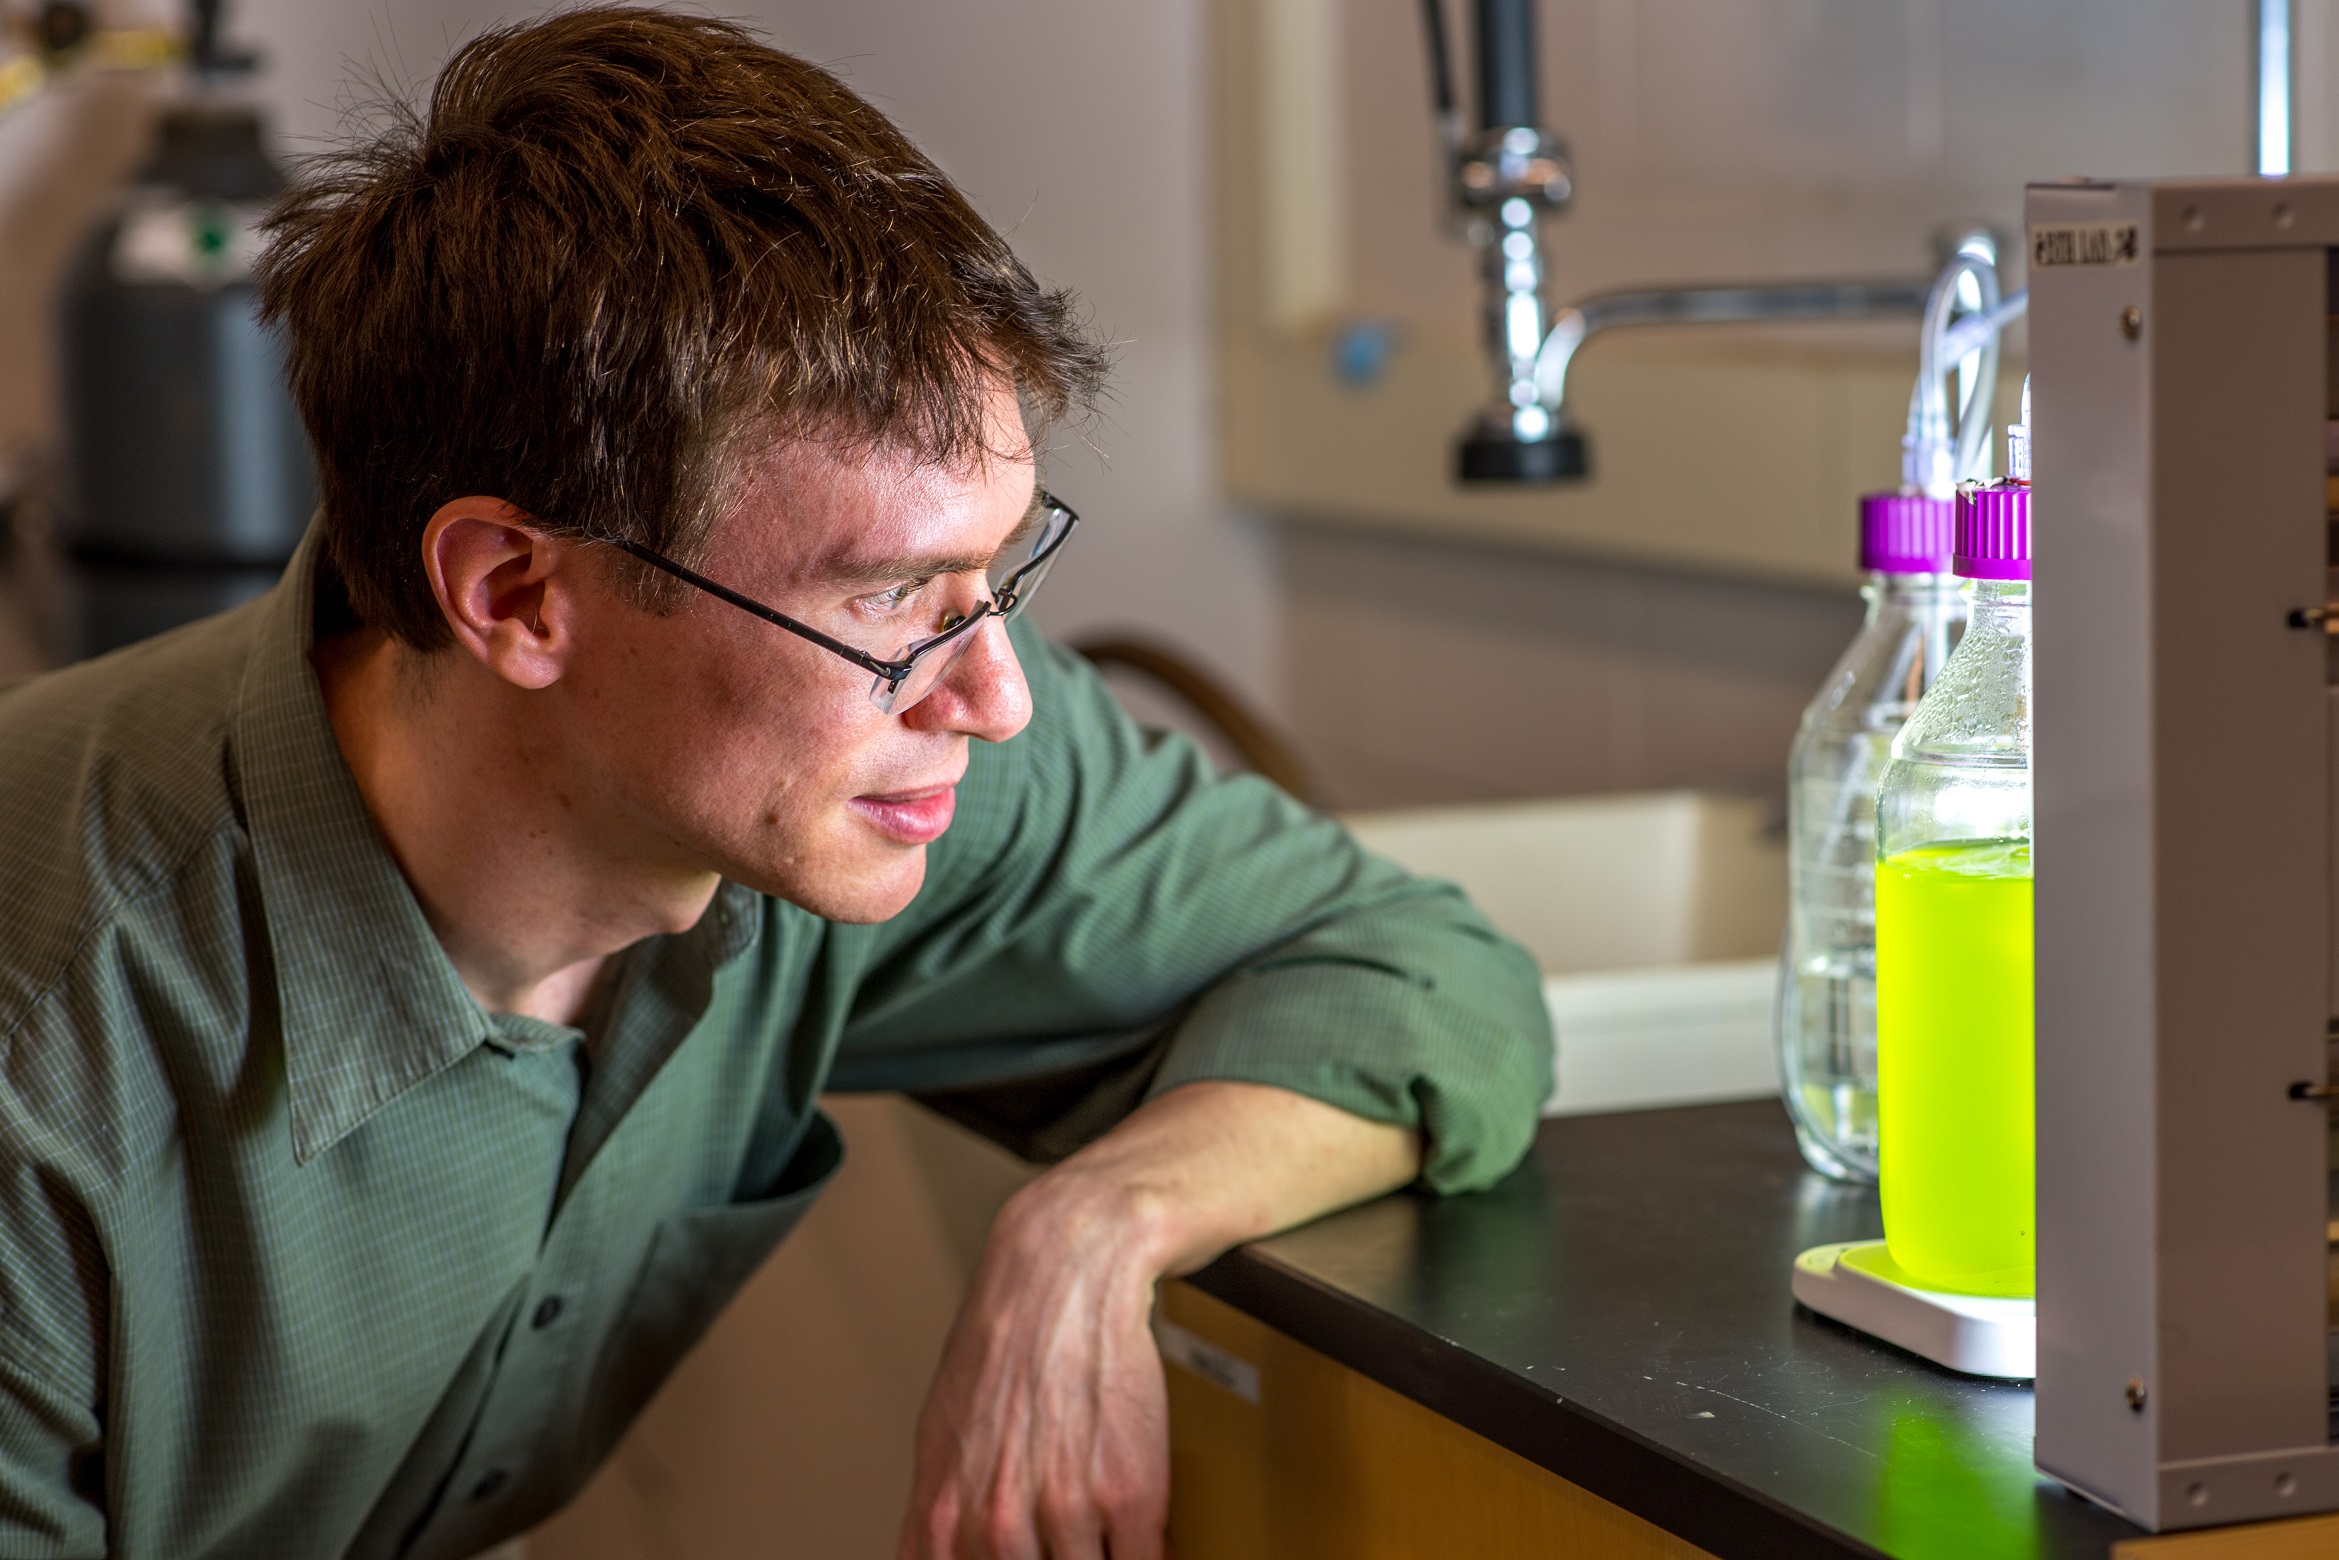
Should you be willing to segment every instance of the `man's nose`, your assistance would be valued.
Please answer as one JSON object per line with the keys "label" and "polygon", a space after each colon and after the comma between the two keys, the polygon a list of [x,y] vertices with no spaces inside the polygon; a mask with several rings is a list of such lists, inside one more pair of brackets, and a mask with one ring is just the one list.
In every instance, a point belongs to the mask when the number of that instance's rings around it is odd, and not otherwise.
{"label": "man's nose", "polygon": [[912,729],[960,734],[1000,743],[1019,733],[1031,720],[1032,702],[1029,687],[1003,621],[991,618],[973,631],[972,641],[927,695],[902,716]]}

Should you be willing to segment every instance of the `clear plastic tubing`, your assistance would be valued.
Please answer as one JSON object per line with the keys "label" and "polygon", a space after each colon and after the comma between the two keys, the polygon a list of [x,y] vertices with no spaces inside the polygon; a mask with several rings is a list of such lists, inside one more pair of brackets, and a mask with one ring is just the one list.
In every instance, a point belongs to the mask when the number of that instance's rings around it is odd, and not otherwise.
{"label": "clear plastic tubing", "polygon": [[1888,1254],[1900,1272],[1921,1286],[1955,1293],[2016,1297],[2033,1293],[2035,1152],[2032,993],[2031,585],[2026,393],[2025,426],[2010,430],[2008,481],[1959,490],[1953,567],[1973,582],[1971,623],[1935,683],[1895,740],[1878,792],[1876,991],[1880,1189]]}
{"label": "clear plastic tubing", "polygon": [[1942,669],[1964,626],[1968,612],[1962,585],[1950,572],[1953,502],[1904,491],[1870,495],[1861,502],[1864,625],[1804,714],[1789,761],[1790,915],[1784,946],[1775,1032],[1783,1091],[1804,1157],[1813,1168],[1840,1179],[1873,1182],[1877,1177],[1874,871],[1877,850],[1875,798],[1891,743]]}

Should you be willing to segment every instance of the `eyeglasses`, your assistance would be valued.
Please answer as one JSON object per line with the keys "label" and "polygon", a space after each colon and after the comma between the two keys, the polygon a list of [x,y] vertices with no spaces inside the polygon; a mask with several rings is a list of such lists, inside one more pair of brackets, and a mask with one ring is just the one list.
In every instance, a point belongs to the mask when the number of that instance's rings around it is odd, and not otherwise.
{"label": "eyeglasses", "polygon": [[987,618],[1008,619],[1017,614],[1037,590],[1079,521],[1075,512],[1043,490],[1035,495],[1034,512],[985,571],[988,599],[946,622],[936,634],[901,648],[890,659],[856,647],[722,585],[642,545],[614,538],[613,544],[648,565],[835,654],[873,675],[869,696],[879,710],[889,714],[907,710],[929,694],[974,639],[974,632]]}

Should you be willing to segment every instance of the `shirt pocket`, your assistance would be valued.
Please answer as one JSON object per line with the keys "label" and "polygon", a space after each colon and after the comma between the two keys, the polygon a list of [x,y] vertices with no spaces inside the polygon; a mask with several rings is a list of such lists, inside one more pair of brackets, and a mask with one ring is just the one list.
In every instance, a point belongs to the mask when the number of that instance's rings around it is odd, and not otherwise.
{"label": "shirt pocket", "polygon": [[605,1445],[613,1443],[672,1370],[814,1202],[841,1165],[844,1145],[831,1120],[817,1113],[772,1195],[759,1199],[684,1210],[664,1217],[654,1229],[638,1276],[605,1358],[597,1415]]}

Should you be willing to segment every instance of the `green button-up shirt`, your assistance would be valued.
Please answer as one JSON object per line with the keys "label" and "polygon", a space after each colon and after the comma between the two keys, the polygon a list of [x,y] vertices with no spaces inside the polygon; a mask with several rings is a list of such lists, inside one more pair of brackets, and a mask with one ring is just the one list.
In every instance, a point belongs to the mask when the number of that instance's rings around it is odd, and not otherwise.
{"label": "green button-up shirt", "polygon": [[823,1089],[922,1090],[1045,1138],[1093,1131],[1143,1095],[1202,1078],[1271,1083],[1428,1134],[1431,1188],[1483,1186],[1522,1154],[1550,1076],[1549,1033],[1532,964],[1448,887],[1407,877],[1257,779],[1215,780],[1189,744],[1136,731],[1080,663],[1018,629],[1037,712],[1024,734],[974,751],[955,817],[909,910],[882,926],[832,925],[790,904],[726,885],[696,928],[627,949],[585,1031],[481,1010],[432,936],[335,747],[308,657],[315,618],[315,538],[276,590],[246,608],[0,693],[0,1556],[465,1556],[534,1524],[577,1489],[674,1364],[834,1173],[842,1150],[817,1101]]}

